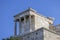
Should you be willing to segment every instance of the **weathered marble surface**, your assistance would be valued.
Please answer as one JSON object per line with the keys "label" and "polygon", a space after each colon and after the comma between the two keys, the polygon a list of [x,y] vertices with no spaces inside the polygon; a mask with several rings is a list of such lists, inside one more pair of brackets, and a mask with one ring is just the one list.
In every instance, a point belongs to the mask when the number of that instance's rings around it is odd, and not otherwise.
{"label": "weathered marble surface", "polygon": [[40,28],[42,29],[39,29],[33,32],[29,33],[25,35],[19,36],[23,38],[20,40],[60,40],[60,35],[59,35],[55,32],[51,30],[49,30],[45,28]]}

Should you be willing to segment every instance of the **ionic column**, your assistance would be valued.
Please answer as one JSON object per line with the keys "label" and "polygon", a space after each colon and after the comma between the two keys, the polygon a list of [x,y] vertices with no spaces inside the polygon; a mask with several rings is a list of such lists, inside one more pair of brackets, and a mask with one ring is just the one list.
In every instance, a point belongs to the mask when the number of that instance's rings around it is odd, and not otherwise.
{"label": "ionic column", "polygon": [[17,34],[17,21],[15,19],[14,24],[14,36],[18,35]]}
{"label": "ionic column", "polygon": [[24,16],[24,34],[26,31],[26,16]]}
{"label": "ionic column", "polygon": [[21,18],[19,18],[19,36],[21,33]]}
{"label": "ionic column", "polygon": [[31,15],[29,15],[29,18],[30,28],[31,30]]}

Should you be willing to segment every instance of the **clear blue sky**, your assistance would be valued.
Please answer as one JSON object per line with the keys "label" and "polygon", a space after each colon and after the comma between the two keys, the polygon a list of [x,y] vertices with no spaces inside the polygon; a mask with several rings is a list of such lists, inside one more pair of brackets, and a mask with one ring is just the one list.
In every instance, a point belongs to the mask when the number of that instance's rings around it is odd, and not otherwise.
{"label": "clear blue sky", "polygon": [[0,0],[0,39],[9,37],[9,36],[13,35],[14,31],[14,24],[13,20],[14,18],[13,17],[14,15],[19,13],[20,12],[21,12],[29,7],[31,7],[37,11],[41,14],[47,16],[54,17],[55,18],[54,23],[55,25],[60,23],[60,0]]}

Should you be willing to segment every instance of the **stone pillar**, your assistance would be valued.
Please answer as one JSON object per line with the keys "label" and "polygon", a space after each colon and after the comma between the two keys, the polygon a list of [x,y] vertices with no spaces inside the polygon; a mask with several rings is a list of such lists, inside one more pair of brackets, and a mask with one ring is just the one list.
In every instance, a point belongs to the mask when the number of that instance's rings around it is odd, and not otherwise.
{"label": "stone pillar", "polygon": [[24,33],[26,30],[26,17],[24,15]]}
{"label": "stone pillar", "polygon": [[17,34],[17,21],[15,19],[14,24],[14,36],[18,35]]}
{"label": "stone pillar", "polygon": [[19,36],[21,33],[21,18],[19,18]]}
{"label": "stone pillar", "polygon": [[30,28],[31,30],[31,15],[29,15],[29,20]]}

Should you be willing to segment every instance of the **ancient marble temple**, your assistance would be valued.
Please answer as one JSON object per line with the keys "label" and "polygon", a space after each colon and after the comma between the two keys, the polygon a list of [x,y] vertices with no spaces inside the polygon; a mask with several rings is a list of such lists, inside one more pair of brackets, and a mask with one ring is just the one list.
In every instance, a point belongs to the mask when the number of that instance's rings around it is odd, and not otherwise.
{"label": "ancient marble temple", "polygon": [[[14,37],[19,39],[18,40],[60,40],[60,35],[58,33],[56,33],[56,31],[54,31],[55,30],[55,27],[53,26],[53,21],[54,19],[50,17],[46,17],[46,16],[44,16],[37,12],[38,12],[31,8],[29,8],[26,10],[14,16]],[[18,30],[18,34],[17,34],[17,30]],[[19,25],[18,24],[19,24]],[[18,26],[17,25],[18,25]],[[17,27],[18,27],[18,28]]]}

